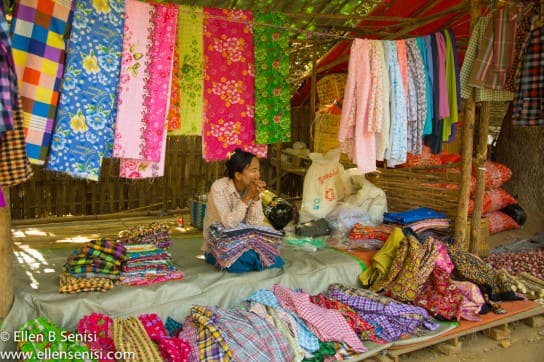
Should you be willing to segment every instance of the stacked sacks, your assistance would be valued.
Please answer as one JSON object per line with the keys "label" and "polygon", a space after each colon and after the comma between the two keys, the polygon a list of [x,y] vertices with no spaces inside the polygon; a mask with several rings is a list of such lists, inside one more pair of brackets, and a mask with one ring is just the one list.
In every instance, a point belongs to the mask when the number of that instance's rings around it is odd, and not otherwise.
{"label": "stacked sacks", "polygon": [[127,260],[123,265],[119,284],[138,285],[146,285],[164,281],[180,279],[184,279],[184,273],[176,266],[172,262],[170,253],[167,250],[171,242],[168,226],[156,223],[153,223],[148,226],[138,225],[128,230],[120,232],[120,239],[118,240],[125,248],[127,252]]}
{"label": "stacked sacks", "polygon": [[[489,221],[489,233],[494,234],[503,231],[519,228],[525,221],[523,209],[518,205],[516,199],[503,189],[502,185],[510,179],[512,175],[511,169],[499,163],[487,160],[485,166],[485,184],[486,190],[484,195],[482,215],[487,217]],[[469,213],[472,213],[474,201],[470,199],[469,208]],[[511,217],[517,217],[517,220]]]}

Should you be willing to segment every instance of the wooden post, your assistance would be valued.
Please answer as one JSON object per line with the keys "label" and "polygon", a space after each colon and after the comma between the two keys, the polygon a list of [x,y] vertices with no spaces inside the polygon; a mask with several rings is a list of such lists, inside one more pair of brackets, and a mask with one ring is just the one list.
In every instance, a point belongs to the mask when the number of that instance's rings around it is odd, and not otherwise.
{"label": "wooden post", "polygon": [[[473,140],[474,134],[475,112],[475,102],[474,95],[473,95],[465,101],[462,142],[462,150],[461,173],[459,189],[459,200],[456,213],[454,239],[457,246],[464,250],[468,250],[467,236],[468,205],[470,197],[470,185],[472,166]],[[480,14],[480,10],[479,1],[475,0],[470,0],[470,25],[471,31]]]}
{"label": "wooden post", "polygon": [[[316,84],[317,80],[317,61],[316,44],[314,43],[312,47],[312,73],[311,82],[310,115],[310,119],[312,124],[315,119],[316,108],[317,98],[316,90],[317,90]],[[313,143],[313,136],[311,133],[309,136],[310,143],[309,141],[308,147],[310,150],[314,150]],[[310,127],[311,130],[314,127]]]}
{"label": "wooden post", "polygon": [[482,214],[484,194],[485,194],[485,163],[487,159],[487,143],[490,112],[490,102],[482,102],[478,126],[478,135],[477,152],[475,162],[477,168],[476,181],[476,191],[474,197],[474,205],[471,226],[471,244],[469,247],[469,251],[483,256],[486,256],[488,252],[488,248],[486,241],[480,238],[480,221]]}
{"label": "wooden post", "polygon": [[0,192],[3,192],[6,204],[6,207],[0,209],[0,291],[0,319],[5,318],[9,312],[13,301],[13,288],[12,265],[12,250],[11,225],[10,207],[9,188],[4,186]]}

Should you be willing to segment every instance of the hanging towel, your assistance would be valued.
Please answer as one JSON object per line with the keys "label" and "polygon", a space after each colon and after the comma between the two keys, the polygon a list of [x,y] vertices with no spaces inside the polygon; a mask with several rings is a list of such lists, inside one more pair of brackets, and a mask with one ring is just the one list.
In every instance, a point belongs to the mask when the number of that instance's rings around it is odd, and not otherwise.
{"label": "hanging towel", "polygon": [[11,25],[13,48],[13,55],[19,83],[19,90],[22,100],[27,153],[31,164],[43,165],[48,155],[60,93],[60,85],[63,74],[64,64],[66,53],[65,35],[71,10],[71,1],[63,0],[59,1],[47,0],[22,0],[15,2],[14,15]]}
{"label": "hanging towel", "polygon": [[227,159],[228,153],[239,147],[260,157],[266,157],[267,145],[255,145],[254,100],[254,51],[252,31],[252,13],[248,11],[204,8],[204,115],[202,153],[206,161],[218,161]]}
{"label": "hanging towel", "polygon": [[[256,140],[258,144],[268,144],[280,142],[289,142],[291,133],[290,104],[290,90],[289,85],[286,81],[289,75],[289,57],[287,51],[289,47],[289,33],[283,29],[287,26],[287,18],[281,13],[256,13],[254,24],[255,64],[255,116]],[[260,24],[269,24],[264,26]]]}
{"label": "hanging towel", "polygon": [[179,55],[180,59],[181,74],[180,95],[181,128],[177,130],[172,131],[171,134],[178,135],[195,135],[200,136],[202,132],[203,116],[203,69],[204,65],[203,50],[203,9],[200,7],[184,5],[180,5],[178,19],[179,23],[178,32],[178,36],[180,44],[180,51]]}
{"label": "hanging towel", "polygon": [[120,164],[120,177],[137,179],[164,176],[167,128],[166,115],[170,93],[171,79],[175,43],[178,8],[173,5],[157,4],[152,17],[151,45],[150,50],[149,76],[146,82],[146,94],[144,98],[144,129],[143,133],[145,144],[143,159],[122,158]]}
{"label": "hanging towel", "polygon": [[146,146],[143,136],[144,122],[143,117],[146,111],[144,104],[144,99],[147,94],[146,83],[150,75],[148,67],[150,60],[151,36],[153,28],[152,17],[156,9],[156,5],[136,0],[126,0],[123,46],[123,52],[121,58],[121,72],[118,90],[117,118],[116,123],[113,156],[119,158],[125,158],[144,159],[144,150]]}
{"label": "hanging towel", "polygon": [[64,78],[61,89],[61,94],[47,169],[66,173],[75,177],[98,181],[102,159],[112,153],[114,133],[113,128],[116,117],[117,97],[117,87],[119,80],[125,6],[124,0],[110,2],[96,2],[89,0],[76,0],[74,16],[67,55]]}

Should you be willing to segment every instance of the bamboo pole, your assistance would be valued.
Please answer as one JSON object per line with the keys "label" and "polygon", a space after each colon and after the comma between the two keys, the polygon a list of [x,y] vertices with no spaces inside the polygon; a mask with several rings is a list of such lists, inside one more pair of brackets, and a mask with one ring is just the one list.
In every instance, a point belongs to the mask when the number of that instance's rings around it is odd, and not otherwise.
{"label": "bamboo pole", "polygon": [[10,311],[13,300],[13,288],[12,265],[12,253],[11,224],[9,189],[8,187],[4,187],[0,192],[3,192],[6,205],[6,207],[0,209],[0,288],[2,291],[0,294],[0,319],[5,318]]}
{"label": "bamboo pole", "polygon": [[488,252],[488,244],[486,238],[481,238],[480,231],[481,230],[480,221],[482,214],[484,194],[485,192],[485,163],[487,159],[487,142],[490,112],[490,102],[483,102],[481,106],[478,127],[478,139],[475,163],[477,167],[476,182],[476,191],[474,197],[474,206],[471,225],[471,234],[469,250],[471,253],[475,253],[482,256],[487,256]]}
{"label": "bamboo pole", "polygon": [[[312,49],[312,66],[311,89],[311,94],[310,103],[311,107],[310,112],[310,122],[313,122],[315,118],[316,107],[317,99],[316,92],[317,70],[317,56],[316,49],[314,46]],[[309,144],[308,146],[311,151],[313,148],[313,144]],[[312,137],[310,134],[310,140]]]}
{"label": "bamboo pole", "polygon": [[[461,175],[459,189],[459,200],[455,219],[454,236],[455,244],[463,250],[468,250],[467,238],[468,205],[470,197],[470,186],[472,166],[473,143],[475,115],[475,103],[474,94],[466,100],[465,104],[462,143]],[[479,16],[481,11],[477,0],[470,0],[470,11],[471,31]]]}

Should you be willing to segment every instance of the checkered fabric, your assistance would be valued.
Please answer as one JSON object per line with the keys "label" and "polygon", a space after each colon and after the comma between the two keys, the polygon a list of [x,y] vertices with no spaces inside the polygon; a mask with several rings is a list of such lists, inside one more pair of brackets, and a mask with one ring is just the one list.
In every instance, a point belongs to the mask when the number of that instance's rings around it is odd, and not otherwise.
{"label": "checkered fabric", "polygon": [[0,138],[0,184],[3,186],[15,186],[28,180],[33,174],[30,164],[27,157],[24,137],[23,122],[20,99],[19,100],[19,105],[14,112],[14,130],[5,132]]}
{"label": "checkered fabric", "polygon": [[24,125],[27,145],[28,156],[32,164],[43,165],[46,159],[51,141],[52,133],[60,93],[60,84],[63,73],[65,54],[65,36],[71,9],[71,2],[67,0],[21,0],[16,2],[13,19],[11,25],[13,55],[19,84],[19,88],[23,104]]}
{"label": "checkered fabric", "polygon": [[8,29],[8,25],[4,15],[3,11],[0,11],[0,116],[0,136],[5,131],[13,129],[13,111],[17,104],[17,77],[14,68]]}
{"label": "checkered fabric", "polygon": [[190,317],[194,324],[197,325],[198,331],[198,343],[201,361],[216,361],[227,362],[233,359],[232,353],[222,336],[217,325],[212,318],[213,312],[205,306],[192,306],[190,313]]}
{"label": "checkered fabric", "polygon": [[514,103],[512,120],[514,125],[535,126],[544,126],[544,27],[540,27],[531,32],[524,54],[522,67],[517,82],[517,88],[516,97]]}

